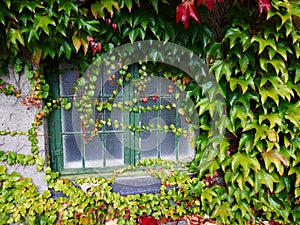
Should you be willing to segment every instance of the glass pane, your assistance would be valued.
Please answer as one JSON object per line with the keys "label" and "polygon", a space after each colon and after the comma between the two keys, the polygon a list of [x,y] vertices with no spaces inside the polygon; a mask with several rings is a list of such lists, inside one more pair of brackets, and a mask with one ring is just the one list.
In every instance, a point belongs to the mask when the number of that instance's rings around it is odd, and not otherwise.
{"label": "glass pane", "polygon": [[[80,120],[80,114],[77,110],[76,108],[68,110],[66,110],[63,108],[62,107],[61,112],[62,132],[79,132],[81,131]],[[74,101],[68,100],[72,103]]]}
{"label": "glass pane", "polygon": [[165,78],[161,78],[156,76],[149,76],[148,78],[147,76],[147,81],[145,83],[145,88],[143,94],[147,95],[147,96],[151,95],[158,94],[159,88],[158,90],[159,84],[159,82],[162,81],[160,80]]}
{"label": "glass pane", "polygon": [[191,147],[190,140],[186,137],[180,136],[178,145],[179,153],[179,160],[186,159],[192,160],[195,154],[195,150]]}
{"label": "glass pane", "polygon": [[176,147],[179,147],[177,146],[176,145],[176,137],[174,133],[170,132],[166,133],[164,132],[160,132],[161,136],[161,158],[166,159],[172,160],[176,160]]}
{"label": "glass pane", "polygon": [[82,167],[82,163],[81,144],[81,136],[79,135],[63,135],[62,139],[63,139],[64,159],[64,168],[80,168]]}
{"label": "glass pane", "polygon": [[60,67],[62,67],[62,73],[60,77],[60,86],[61,94],[64,95],[74,95],[73,88],[75,84],[75,82],[78,78],[78,74],[77,76],[72,65],[68,64],[64,64]]}
{"label": "glass pane", "polygon": [[[145,113],[141,113],[140,117],[141,121],[141,125],[144,126],[142,125],[150,126],[152,123],[156,129],[158,123],[159,123],[158,111],[157,111],[153,109],[151,112],[147,110]],[[151,99],[150,99],[146,102],[141,102],[141,106],[145,107],[146,108],[148,106],[153,107],[153,105],[159,105],[159,103],[158,102]]]}
{"label": "glass pane", "polygon": [[104,165],[103,163],[104,147],[102,139],[101,140],[102,136],[102,135],[99,136],[94,137],[94,139],[87,144],[85,144],[85,166],[88,167],[103,167]]}
{"label": "glass pane", "polygon": [[145,132],[141,132],[140,134],[141,142],[140,157],[143,158],[157,158],[158,156],[158,146],[159,148],[158,137],[157,132],[155,131],[149,132],[151,131],[147,131]]}
{"label": "glass pane", "polygon": [[106,147],[106,151],[105,155],[106,159],[106,166],[115,166],[124,165],[124,150],[123,145],[124,147],[123,140],[123,136],[125,136],[121,133],[117,133],[115,134],[107,134],[105,135]]}
{"label": "glass pane", "polygon": [[121,76],[119,73],[115,73],[115,74],[108,76],[108,78],[102,82],[104,82],[104,95],[109,96],[111,96],[112,95],[114,90],[117,90],[118,85],[118,81]]}
{"label": "glass pane", "polygon": [[[176,115],[177,113],[175,108],[170,108],[172,109],[164,109],[160,111],[161,115],[161,120],[165,122],[163,123],[169,126],[167,127],[170,127],[170,125],[174,125],[177,129],[176,121],[177,123],[176,118],[177,120]],[[172,105],[172,102],[168,99],[161,99],[161,104],[165,106],[168,105]]]}

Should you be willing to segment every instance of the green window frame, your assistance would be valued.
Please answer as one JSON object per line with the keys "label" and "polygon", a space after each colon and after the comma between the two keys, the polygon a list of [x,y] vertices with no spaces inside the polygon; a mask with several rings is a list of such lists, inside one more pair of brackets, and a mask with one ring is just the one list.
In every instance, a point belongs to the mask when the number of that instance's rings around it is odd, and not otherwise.
{"label": "green window frame", "polygon": [[[98,132],[101,139],[106,145],[101,152],[101,160],[99,159],[99,166],[88,166],[86,154],[86,146],[81,139],[81,147],[80,151],[81,157],[81,166],[66,166],[66,152],[68,141],[65,141],[66,137],[74,135],[80,136],[79,139],[83,138],[79,131],[75,132],[71,132],[64,129],[64,116],[65,110],[60,108],[55,110],[50,114],[48,122],[49,142],[50,156],[52,169],[59,172],[63,175],[99,173],[109,172],[118,167],[122,167],[125,165],[134,165],[142,158],[154,157],[171,159],[178,161],[182,159],[181,150],[186,148],[181,149],[178,136],[171,133],[166,133],[173,144],[172,154],[164,153],[166,144],[160,140],[162,131],[154,130],[150,132],[155,132],[157,146],[155,150],[146,152],[142,152],[143,142],[143,136],[148,136],[150,131],[139,132],[136,128],[134,131],[128,129],[120,130],[109,130],[104,128]],[[72,99],[73,95],[69,93],[66,94],[61,90],[65,88],[61,83],[63,83],[62,76],[67,76],[66,73],[68,73],[76,79],[76,74],[72,68],[64,68],[66,72],[61,72],[58,66],[53,63],[48,66],[47,76],[51,89],[52,97],[55,99],[62,97]],[[106,147],[110,144],[103,139],[111,135],[115,135],[118,133],[122,134],[121,142],[122,146],[121,151],[122,156],[120,165],[112,165],[107,158],[108,153]],[[126,111],[122,113],[122,117],[124,124],[142,124],[141,120],[147,121],[147,115],[132,111],[128,112]],[[120,96],[124,102],[133,98],[137,97],[133,86],[129,86]],[[167,98],[173,98],[173,94],[164,93],[160,93],[160,85],[159,80],[154,84],[158,87],[154,88],[159,97],[157,100],[159,106],[163,100]],[[129,67],[133,78],[139,78],[139,67],[136,63]],[[179,127],[179,115],[175,108],[167,112],[169,113],[173,110],[173,114],[174,126]],[[170,117],[160,110],[155,110],[152,112],[159,121],[162,117]],[[187,152],[183,152],[183,155],[192,157],[194,153],[187,155],[188,151],[192,153],[190,148]],[[103,91],[99,98],[108,98]],[[137,108],[146,103],[138,101]],[[153,93],[147,96],[152,99]],[[111,144],[116,144],[112,140]],[[104,89],[105,85],[100,88]],[[67,88],[72,88],[67,85]],[[156,153],[153,156],[153,151]],[[71,67],[69,65],[64,67]]]}

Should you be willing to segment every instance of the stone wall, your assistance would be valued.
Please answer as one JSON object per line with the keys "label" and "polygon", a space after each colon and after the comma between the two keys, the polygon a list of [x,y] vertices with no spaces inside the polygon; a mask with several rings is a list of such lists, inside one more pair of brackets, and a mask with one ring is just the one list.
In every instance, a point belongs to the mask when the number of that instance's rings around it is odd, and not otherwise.
{"label": "stone wall", "polygon": [[[20,75],[14,72],[14,71],[10,66],[8,75],[0,75],[6,82],[11,84],[17,89],[21,90],[21,94],[22,98],[16,98],[15,96],[7,96],[1,93],[0,96],[0,131],[23,131],[27,132],[31,127],[34,117],[36,110],[33,106],[27,109],[27,107],[22,105],[22,99],[28,95],[30,91],[30,83],[24,73]],[[20,135],[16,134],[15,136],[5,135],[0,137],[0,150],[3,150],[3,152],[14,151],[20,154],[31,154],[31,144],[26,135]],[[38,187],[38,191],[41,192],[47,189],[47,185],[44,179],[44,172],[36,172],[36,166],[34,165],[30,166],[30,165],[25,166],[17,165],[10,166],[6,163],[2,163],[7,167],[7,172],[10,173],[14,171],[18,172],[21,176],[26,177],[31,177],[33,183]],[[39,131],[38,138],[39,154],[46,157],[46,153],[45,131],[48,129],[43,126],[40,126]]]}

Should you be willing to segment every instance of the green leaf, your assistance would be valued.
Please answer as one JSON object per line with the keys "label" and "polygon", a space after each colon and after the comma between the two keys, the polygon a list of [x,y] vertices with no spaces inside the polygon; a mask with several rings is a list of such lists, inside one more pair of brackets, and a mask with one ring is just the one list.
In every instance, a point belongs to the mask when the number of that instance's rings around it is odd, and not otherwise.
{"label": "green leaf", "polygon": [[266,168],[269,172],[273,172],[271,170],[271,164],[274,164],[277,170],[281,176],[283,175],[284,171],[284,166],[288,167],[289,165],[289,164],[284,156],[280,154],[279,150],[278,149],[274,149],[272,150],[261,154],[263,158],[266,166]]}
{"label": "green leaf", "polygon": [[113,17],[114,11],[114,7],[118,12],[119,10],[119,6],[117,1],[111,0],[100,0],[102,1],[97,1],[97,2],[92,4],[91,6],[91,10],[94,17],[97,18],[104,18],[105,16],[105,8],[109,14],[110,12],[110,16]]}
{"label": "green leaf", "polygon": [[272,113],[268,114],[264,114],[259,116],[259,124],[262,124],[263,121],[268,120],[270,124],[269,128],[271,129],[275,127],[277,124],[280,127],[284,126],[283,125],[283,120],[282,116],[278,113]]}
{"label": "green leaf", "polygon": [[72,41],[74,46],[76,50],[77,53],[82,45],[84,53],[85,54],[86,54],[88,50],[88,42],[86,38],[84,38],[79,34],[77,35],[76,31],[72,37]]}
{"label": "green leaf", "polygon": [[277,43],[277,51],[275,52],[279,53],[287,62],[287,52],[291,53],[292,55],[292,51],[289,47],[285,42],[284,42],[281,41]]}
{"label": "green leaf", "polygon": [[214,218],[220,217],[222,223],[227,225],[231,217],[232,219],[233,217],[233,215],[230,204],[227,202],[222,202],[222,204],[218,206],[216,206],[213,212],[212,211],[211,217]]}
{"label": "green leaf", "polygon": [[71,12],[72,10],[76,12],[78,12],[78,8],[76,4],[74,4],[76,3],[72,1],[68,1],[64,0],[66,1],[60,1],[58,7],[58,11],[60,11],[64,10],[67,14],[69,16],[71,16]]}
{"label": "green leaf", "polygon": [[2,175],[6,173],[6,167],[4,165],[0,165],[0,175]]}
{"label": "green leaf", "polygon": [[73,46],[69,43],[67,41],[63,41],[60,46],[59,48],[58,55],[60,56],[64,53],[67,59],[70,59],[71,55],[72,49]]}
{"label": "green leaf", "polygon": [[13,11],[8,10],[6,7],[2,6],[1,8],[0,6],[0,22],[4,25],[6,25],[5,17],[7,16],[12,20],[16,21],[17,19],[17,18],[13,12]]}
{"label": "green leaf", "polygon": [[151,0],[151,2],[157,14],[158,14],[158,0]]}
{"label": "green leaf", "polygon": [[43,31],[48,35],[49,35],[49,25],[57,26],[56,25],[56,24],[54,20],[48,15],[43,16],[39,14],[35,14],[34,19],[34,23],[35,31],[39,30],[38,29],[38,28],[42,28]]}
{"label": "green leaf", "polygon": [[38,3],[40,2],[36,1],[32,1],[24,0],[26,1],[22,0],[24,1],[20,1],[19,12],[20,14],[23,11],[24,7],[25,7],[31,11],[31,12],[35,12],[36,7],[37,8],[41,9],[45,7],[44,6]]}
{"label": "green leaf", "polygon": [[236,45],[236,41],[240,36],[241,32],[239,28],[235,27],[236,28],[230,28],[226,33],[224,37],[223,41],[228,38],[229,38],[230,42],[230,49],[231,49]]}
{"label": "green leaf", "polygon": [[267,186],[270,190],[272,193],[273,191],[273,189],[274,183],[278,183],[281,181],[275,172],[270,173],[264,169],[263,169],[259,171],[258,171],[254,174],[255,180],[255,186],[254,188],[256,192],[259,192],[261,189],[261,184],[263,184]]}
{"label": "green leaf", "polygon": [[277,90],[276,90],[272,87],[269,88],[271,89],[266,89],[264,86],[263,89],[262,87],[260,91],[262,106],[266,101],[268,97],[269,97],[274,100],[277,106],[279,105],[279,98]]}
{"label": "green leaf", "polygon": [[131,29],[133,30],[129,31],[129,38],[132,44],[134,42],[139,34],[139,30],[137,29]]}
{"label": "green leaf", "polygon": [[295,84],[299,82],[300,80],[300,65],[298,64],[297,63],[295,70],[295,77],[294,82]]}
{"label": "green leaf", "polygon": [[124,0],[125,3],[129,11],[130,12],[131,12],[132,6],[132,0]]}
{"label": "green leaf", "polygon": [[248,67],[250,61],[247,55],[247,54],[243,55],[239,60],[239,62],[242,74],[244,74],[246,71]]}
{"label": "green leaf", "polygon": [[300,127],[300,101],[298,101],[298,102],[292,105],[288,106],[288,107],[285,112],[285,118],[291,121],[296,127]]}
{"label": "green leaf", "polygon": [[238,166],[241,166],[243,170],[244,179],[246,179],[248,176],[250,172],[250,169],[254,170],[256,172],[260,170],[261,170],[260,164],[259,163],[256,157],[251,157],[251,156],[240,153],[236,153],[233,157],[232,162],[232,169],[236,174]]}
{"label": "green leaf", "polygon": [[25,46],[24,40],[22,34],[21,36],[20,30],[15,29],[11,28],[9,29],[8,38],[9,38],[8,45],[8,47],[11,42],[13,44],[17,47],[15,48],[19,48],[17,46],[17,40],[20,43],[24,46]]}
{"label": "green leaf", "polygon": [[296,55],[297,60],[300,56],[300,45],[299,47],[300,43],[300,42],[297,42],[297,43],[293,45]]}
{"label": "green leaf", "polygon": [[201,194],[201,198],[200,196],[202,204],[205,204],[207,200],[209,204],[211,204],[213,200],[213,197],[218,197],[217,193],[211,189],[210,188],[206,188],[206,190],[205,188]]}
{"label": "green leaf", "polygon": [[256,41],[259,45],[259,49],[258,54],[261,54],[264,49],[268,46],[270,46],[275,50],[277,50],[277,47],[275,43],[274,39],[267,39],[269,40],[264,39],[261,35],[257,35],[257,36],[252,37],[251,41],[252,43]]}
{"label": "green leaf", "polygon": [[225,75],[228,82],[230,79],[232,74],[233,74],[232,70],[232,66],[229,63],[222,60],[216,60],[216,62],[212,65],[211,70],[213,72],[214,72],[218,83],[224,74]]}

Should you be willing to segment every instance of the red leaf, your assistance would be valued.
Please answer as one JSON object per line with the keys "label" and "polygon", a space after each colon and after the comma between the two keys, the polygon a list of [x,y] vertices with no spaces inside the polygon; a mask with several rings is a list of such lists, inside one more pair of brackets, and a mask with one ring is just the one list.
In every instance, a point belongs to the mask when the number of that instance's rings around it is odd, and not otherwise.
{"label": "red leaf", "polygon": [[206,0],[206,5],[209,10],[212,11],[213,8],[216,4],[216,0]]}
{"label": "red leaf", "polygon": [[148,96],[144,97],[143,96],[142,100],[145,104],[148,100]]}
{"label": "red leaf", "polygon": [[259,0],[259,10],[261,16],[262,13],[264,9],[268,14],[268,12],[269,10],[271,5],[270,4],[269,0]]}
{"label": "red leaf", "polygon": [[[197,7],[201,5],[202,4],[206,6],[211,12],[213,8],[216,4],[217,2],[217,0],[197,0]],[[224,0],[218,0],[219,3],[220,2],[224,3]]]}
{"label": "red leaf", "polygon": [[142,216],[141,219],[141,225],[160,225],[160,222],[153,217],[151,216],[146,217],[148,216]]}
{"label": "red leaf", "polygon": [[177,6],[176,11],[176,22],[182,21],[184,25],[184,26],[186,29],[189,25],[190,17],[194,18],[196,22],[200,23],[200,20],[196,12],[196,9],[194,5],[194,0],[182,0],[182,3]]}

